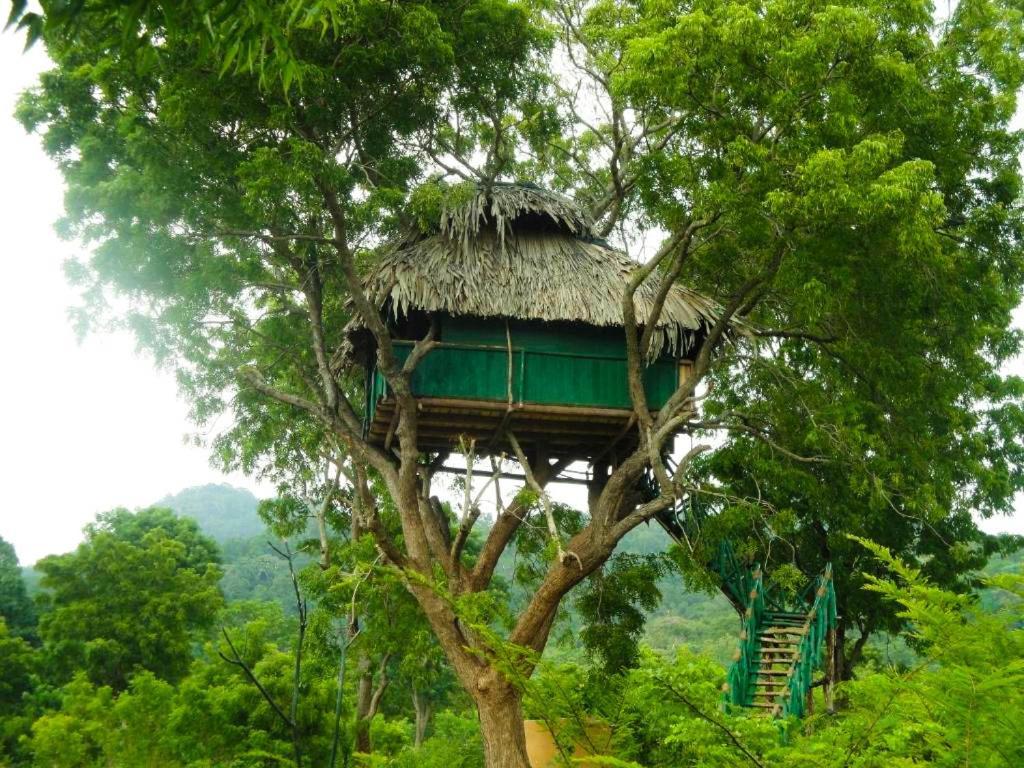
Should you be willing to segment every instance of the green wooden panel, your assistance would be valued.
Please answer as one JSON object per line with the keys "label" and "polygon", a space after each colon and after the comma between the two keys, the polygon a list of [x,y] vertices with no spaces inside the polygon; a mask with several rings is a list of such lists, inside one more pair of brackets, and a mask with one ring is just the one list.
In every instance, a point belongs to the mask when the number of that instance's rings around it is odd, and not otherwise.
{"label": "green wooden panel", "polygon": [[511,324],[513,346],[520,346],[533,352],[558,352],[620,358],[625,358],[625,339],[623,330],[618,328],[603,328],[565,323],[525,322]]}
{"label": "green wooden panel", "polygon": [[[513,321],[509,323],[512,346],[534,351],[542,351],[600,355],[621,358],[625,356],[625,338],[621,328],[604,328],[563,322]],[[508,342],[504,319],[465,317],[446,317],[442,319],[441,334],[443,342],[479,345],[490,345],[506,347]]]}
{"label": "green wooden panel", "polygon": [[660,409],[677,389],[679,382],[679,370],[678,363],[671,359],[660,359],[646,369],[644,375],[645,392],[647,396],[650,407],[654,409]]}
{"label": "green wooden panel", "polygon": [[[618,408],[631,408],[626,379],[626,363],[623,357],[610,357],[599,355],[542,352],[512,348],[512,392],[514,401],[542,404]],[[506,348],[462,345],[447,343],[425,356],[414,374],[412,384],[414,394],[421,396],[506,401],[508,394],[508,352]],[[676,388],[677,367],[673,360],[662,360],[647,368],[644,375],[645,387],[650,407],[659,409]],[[383,390],[383,378],[375,372],[372,382],[370,411]],[[404,362],[412,347],[411,343],[397,342],[395,348],[398,359]]]}
{"label": "green wooden panel", "polygon": [[[506,349],[459,347],[441,347],[427,355],[413,374],[412,385],[414,394],[424,396],[496,400],[505,401],[508,397],[508,353]],[[523,352],[513,350],[513,399],[520,400],[517,371],[520,367]]]}

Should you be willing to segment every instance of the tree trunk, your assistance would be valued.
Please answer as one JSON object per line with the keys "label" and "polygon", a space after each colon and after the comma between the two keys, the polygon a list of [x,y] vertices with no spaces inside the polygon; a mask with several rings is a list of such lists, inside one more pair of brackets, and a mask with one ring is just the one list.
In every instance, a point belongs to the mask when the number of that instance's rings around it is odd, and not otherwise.
{"label": "tree trunk", "polygon": [[527,756],[523,716],[520,694],[504,684],[497,690],[482,693],[476,697],[484,748],[485,768],[530,768]]}
{"label": "tree trunk", "polygon": [[412,698],[415,715],[415,736],[414,747],[419,749],[424,741],[432,712],[429,696],[413,687]]}
{"label": "tree trunk", "polygon": [[371,706],[373,687],[373,674],[369,658],[362,654],[358,661],[359,678],[357,686],[357,696],[355,716],[355,748],[357,752],[368,754],[372,753],[372,745],[370,737],[370,725],[374,712],[371,712]]}
{"label": "tree trunk", "polygon": [[836,650],[834,663],[835,675],[835,682],[846,681],[845,656],[845,634],[846,627],[844,622],[840,620],[835,631],[835,646]]}
{"label": "tree trunk", "polygon": [[827,633],[827,666],[824,693],[826,710],[830,714],[834,714],[835,710],[834,692],[837,679],[837,654],[836,629],[834,628]]}

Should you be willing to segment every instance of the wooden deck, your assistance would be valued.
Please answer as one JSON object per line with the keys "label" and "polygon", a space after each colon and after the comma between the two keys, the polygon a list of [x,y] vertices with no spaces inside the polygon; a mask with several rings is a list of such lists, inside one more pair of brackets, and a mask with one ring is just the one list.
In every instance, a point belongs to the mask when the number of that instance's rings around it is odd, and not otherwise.
{"label": "wooden deck", "polygon": [[[546,454],[553,458],[567,456],[583,460],[616,453],[621,454],[634,448],[637,442],[632,411],[627,409],[565,406],[464,399],[419,397],[418,401],[419,413],[419,447],[423,450],[458,450],[459,437],[476,440],[478,454],[511,450],[507,442],[500,437],[507,430],[511,430],[524,448],[543,445]],[[368,429],[369,440],[380,446],[397,445],[395,407],[392,397],[378,400],[373,420]]]}

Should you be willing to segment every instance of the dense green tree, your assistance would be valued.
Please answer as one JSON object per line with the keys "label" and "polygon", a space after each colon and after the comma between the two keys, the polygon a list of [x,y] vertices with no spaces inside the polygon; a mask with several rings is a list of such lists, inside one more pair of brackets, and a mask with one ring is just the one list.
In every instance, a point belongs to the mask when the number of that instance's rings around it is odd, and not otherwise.
{"label": "dense green tree", "polygon": [[193,655],[192,632],[210,626],[223,602],[219,587],[218,553],[214,543],[200,534],[194,521],[178,518],[169,510],[154,508],[133,512],[121,508],[102,514],[85,529],[85,540],[74,552],[46,557],[38,563],[48,609],[40,622],[40,632],[55,678],[67,680],[78,670],[84,670],[91,682],[123,691],[133,673],[145,669],[164,680],[177,681],[186,674]]}
{"label": "dense green tree", "polygon": [[5,622],[10,633],[25,638],[34,638],[37,618],[33,604],[28,594],[15,551],[12,545],[0,538],[0,616]]}
{"label": "dense green tree", "polygon": [[[532,6],[491,0],[467,2],[188,5],[152,2],[131,6],[96,0],[69,26],[63,17],[71,4],[48,3],[52,25],[39,28],[56,66],[22,104],[21,116],[62,168],[68,185],[66,231],[95,247],[71,272],[85,285],[94,322],[105,294],[117,294],[143,344],[175,364],[201,423],[231,409],[273,435],[288,412],[316,424],[350,459],[360,524],[415,596],[479,715],[488,766],[525,767],[520,688],[547,642],[564,596],[607,561],[620,539],[686,491],[688,462],[671,478],[660,459],[675,431],[716,430],[726,453],[748,436],[780,462],[836,464],[853,489],[933,526],[968,507],[1001,512],[1020,484],[1018,383],[997,373],[1019,342],[1007,329],[1021,292],[1018,136],[1008,128],[1022,79],[1020,11],[1012,0],[964,0],[940,26],[927,2],[747,0],[734,2],[553,4],[565,55],[585,87],[541,60],[550,38]],[[606,235],[660,227],[667,236],[632,280],[684,281],[720,299],[722,309],[687,379],[657,415],[648,411],[640,377],[651,334],[638,326],[628,289],[622,307],[638,449],[615,466],[594,472],[586,514],[559,507],[532,592],[516,611],[492,582],[497,562],[530,516],[549,508],[538,488],[562,467],[539,464],[537,486],[512,498],[475,556],[461,546],[480,515],[466,502],[452,542],[449,515],[431,494],[433,458],[420,454],[410,368],[397,364],[388,331],[360,287],[358,267],[397,226],[412,188],[436,170],[484,184],[519,174],[577,191]],[[367,444],[352,393],[359,380],[342,366],[345,324],[354,312],[376,338],[379,364],[396,396],[398,453]],[[414,214],[435,213],[462,190],[438,182],[411,196]],[[742,484],[725,475],[715,497],[739,501],[721,510],[754,509]],[[708,380],[714,385],[703,416],[687,420],[691,395]],[[648,469],[660,480],[657,498],[637,506],[638,484]],[[388,526],[386,505],[369,490],[374,474],[384,483],[400,526]],[[575,96],[593,90],[604,103],[591,110]],[[770,420],[798,419],[807,435]]]}
{"label": "dense green tree", "polygon": [[[588,125],[547,150],[554,179],[607,207],[627,210],[617,223],[640,228],[654,223],[680,236],[696,225],[695,244],[662,263],[688,283],[735,303],[753,341],[725,352],[708,375],[709,392],[690,428],[729,436],[701,464],[705,508],[724,514],[717,531],[698,546],[699,560],[714,552],[720,536],[735,538],[752,560],[798,567],[809,580],[831,559],[836,570],[843,632],[852,627],[848,659],[855,660],[871,633],[898,625],[894,610],[861,589],[857,551],[842,536],[855,531],[922,563],[938,584],[957,585],[1001,543],[980,533],[972,517],[1009,513],[1022,486],[1023,382],[1000,371],[1021,347],[1010,314],[1019,305],[1023,263],[1021,135],[1011,127],[1024,72],[1024,31],[1019,4],[968,0],[946,10],[927,2],[708,2],[681,3],[566,2],[559,7],[576,77],[602,100],[610,120]],[[571,89],[562,109],[570,121],[587,113]],[[565,158],[594,157],[584,168]]]}
{"label": "dense green tree", "polygon": [[10,633],[4,621],[0,617],[0,765],[5,756],[16,756],[20,752],[19,741],[29,730],[32,720],[32,710],[28,698],[36,684],[34,678],[39,656],[25,640]]}

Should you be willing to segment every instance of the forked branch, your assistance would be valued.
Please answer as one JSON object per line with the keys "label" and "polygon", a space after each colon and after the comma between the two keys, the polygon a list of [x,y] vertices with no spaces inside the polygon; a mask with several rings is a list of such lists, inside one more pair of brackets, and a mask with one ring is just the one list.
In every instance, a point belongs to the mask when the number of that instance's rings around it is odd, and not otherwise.
{"label": "forked branch", "polygon": [[549,534],[556,547],[557,558],[560,563],[565,564],[568,560],[575,559],[578,565],[582,568],[579,557],[574,552],[564,550],[558,530],[551,502],[543,486],[537,481],[530,464],[523,450],[515,436],[510,430],[506,435],[519,463],[523,468],[527,486],[537,494],[544,512]]}

